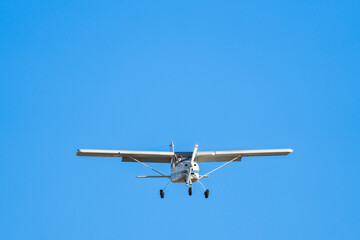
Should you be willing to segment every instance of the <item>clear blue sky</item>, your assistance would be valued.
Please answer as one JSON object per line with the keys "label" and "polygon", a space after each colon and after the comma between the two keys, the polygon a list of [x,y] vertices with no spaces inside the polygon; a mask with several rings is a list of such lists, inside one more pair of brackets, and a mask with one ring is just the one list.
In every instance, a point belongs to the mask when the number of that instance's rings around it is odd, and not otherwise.
{"label": "clear blue sky", "polygon": [[[0,239],[62,240],[67,239],[267,239],[360,239],[360,140],[360,1],[65,1],[1,1],[0,14]],[[242,162],[229,165],[202,182],[210,189],[210,199],[204,199],[201,187],[195,184],[193,197],[189,197],[184,184],[170,184],[165,199],[160,199],[159,190],[167,181],[159,179],[135,179],[136,175],[153,174],[137,163],[122,163],[118,158],[81,158],[74,155],[77,148],[123,149],[130,150],[167,150],[171,138],[179,151],[191,151],[197,142],[201,151],[212,150],[294,148],[294,153],[285,157],[244,158]],[[207,163],[200,166],[202,174],[220,164]],[[169,172],[169,165],[154,164],[163,172]]]}

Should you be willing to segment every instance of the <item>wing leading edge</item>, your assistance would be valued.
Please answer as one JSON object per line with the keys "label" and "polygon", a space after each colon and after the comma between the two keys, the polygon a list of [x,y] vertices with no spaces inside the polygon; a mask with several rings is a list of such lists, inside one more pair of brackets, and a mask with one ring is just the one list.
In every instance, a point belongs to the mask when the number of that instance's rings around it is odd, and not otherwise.
{"label": "wing leading edge", "polygon": [[163,163],[170,163],[171,159],[174,155],[174,153],[172,152],[149,151],[135,151],[113,150],[106,150],[86,149],[80,149],[76,152],[76,156],[80,156],[103,157],[122,157],[122,161],[125,162],[136,162],[130,157],[132,157],[142,162]]}
{"label": "wing leading edge", "polygon": [[[79,149],[76,153],[77,156],[104,157],[122,157],[122,162],[136,162],[131,158],[134,158],[142,162],[159,163],[170,163],[172,158],[175,154],[173,152],[149,151],[136,151],[114,150],[107,150],[85,149]],[[229,161],[234,158],[240,156],[242,156],[235,161],[240,161],[242,157],[261,156],[270,156],[287,155],[294,151],[291,149],[268,149],[264,150],[246,150],[224,151],[197,152],[197,156],[196,158],[197,162],[224,162]]]}
{"label": "wing leading edge", "polygon": [[294,151],[291,149],[267,149],[265,150],[246,150],[224,151],[218,151],[202,152],[198,152],[197,155],[197,161],[200,162],[224,162],[229,161],[234,158],[238,156],[242,156],[236,161],[240,161],[242,157],[259,156],[270,156],[287,155]]}

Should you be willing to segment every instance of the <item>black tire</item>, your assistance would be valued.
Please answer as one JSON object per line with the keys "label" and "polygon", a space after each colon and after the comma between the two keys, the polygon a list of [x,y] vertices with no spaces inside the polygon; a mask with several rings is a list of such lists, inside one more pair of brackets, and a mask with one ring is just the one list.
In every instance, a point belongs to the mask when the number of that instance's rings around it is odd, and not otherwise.
{"label": "black tire", "polygon": [[164,192],[161,188],[160,193],[161,198],[164,198]]}
{"label": "black tire", "polygon": [[190,197],[192,194],[192,187],[189,187],[188,192]]}
{"label": "black tire", "polygon": [[205,198],[207,198],[209,197],[209,190],[208,189],[204,192]]}

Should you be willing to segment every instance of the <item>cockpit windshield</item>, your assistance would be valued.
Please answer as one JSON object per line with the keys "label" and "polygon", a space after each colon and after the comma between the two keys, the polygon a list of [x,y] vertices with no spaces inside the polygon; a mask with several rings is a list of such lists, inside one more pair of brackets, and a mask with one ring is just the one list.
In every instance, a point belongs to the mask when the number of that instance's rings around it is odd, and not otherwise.
{"label": "cockpit windshield", "polygon": [[187,152],[183,153],[176,153],[176,158],[174,160],[175,165],[176,165],[181,162],[183,161],[187,161],[191,160],[192,154],[191,152]]}

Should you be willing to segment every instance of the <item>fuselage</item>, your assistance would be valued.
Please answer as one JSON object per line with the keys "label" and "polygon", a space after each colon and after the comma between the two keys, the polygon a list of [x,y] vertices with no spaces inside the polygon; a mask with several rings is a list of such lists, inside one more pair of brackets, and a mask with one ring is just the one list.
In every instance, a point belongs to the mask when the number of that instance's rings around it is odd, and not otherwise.
{"label": "fuselage", "polygon": [[[182,160],[175,164],[172,164],[171,171],[171,181],[175,183],[182,183],[186,182],[186,179],[190,171],[191,165],[191,161],[189,160]],[[196,182],[199,178],[199,166],[197,162],[195,162],[191,170],[191,178],[190,176],[191,182]]]}

